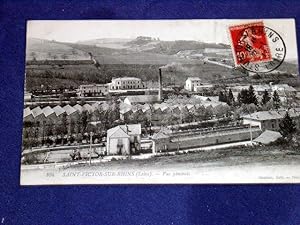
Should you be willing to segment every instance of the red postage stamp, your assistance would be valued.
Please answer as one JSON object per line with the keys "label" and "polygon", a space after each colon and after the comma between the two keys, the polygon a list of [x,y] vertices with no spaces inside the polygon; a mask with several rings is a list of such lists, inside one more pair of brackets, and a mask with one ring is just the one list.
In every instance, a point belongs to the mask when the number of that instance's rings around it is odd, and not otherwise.
{"label": "red postage stamp", "polygon": [[265,28],[263,22],[256,22],[238,25],[230,26],[229,31],[231,39],[231,43],[234,55],[235,61],[236,66],[243,65],[248,63],[263,62],[271,61],[272,59],[270,48],[268,44],[268,39],[265,32]]}

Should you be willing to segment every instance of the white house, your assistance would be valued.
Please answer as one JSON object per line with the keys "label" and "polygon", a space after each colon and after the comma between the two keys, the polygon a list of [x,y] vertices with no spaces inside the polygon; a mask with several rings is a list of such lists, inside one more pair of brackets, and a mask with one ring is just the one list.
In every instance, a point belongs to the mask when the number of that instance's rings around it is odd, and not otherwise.
{"label": "white house", "polygon": [[79,96],[102,96],[107,94],[108,92],[108,85],[106,84],[87,84],[85,85],[80,85],[79,88]]}
{"label": "white house", "polygon": [[140,78],[132,77],[124,77],[120,78],[116,78],[112,79],[112,82],[108,84],[109,86],[109,90],[122,90],[135,89],[139,89],[144,88],[144,85]]}
{"label": "white house", "polygon": [[136,153],[140,150],[141,136],[141,124],[130,124],[128,125],[120,125],[110,129],[107,132],[107,154],[110,155],[128,155]]}
{"label": "white house", "polygon": [[185,85],[185,89],[189,91],[194,91],[195,88],[201,85],[201,79],[198,77],[190,77],[186,80]]}

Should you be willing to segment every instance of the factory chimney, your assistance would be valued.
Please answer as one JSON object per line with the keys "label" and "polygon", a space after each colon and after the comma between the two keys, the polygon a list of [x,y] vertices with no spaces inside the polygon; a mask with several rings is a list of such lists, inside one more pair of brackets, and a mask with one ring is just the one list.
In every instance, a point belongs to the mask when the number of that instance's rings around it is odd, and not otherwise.
{"label": "factory chimney", "polygon": [[158,95],[158,100],[161,101],[162,101],[162,72],[160,67],[159,69],[158,84],[159,84]]}

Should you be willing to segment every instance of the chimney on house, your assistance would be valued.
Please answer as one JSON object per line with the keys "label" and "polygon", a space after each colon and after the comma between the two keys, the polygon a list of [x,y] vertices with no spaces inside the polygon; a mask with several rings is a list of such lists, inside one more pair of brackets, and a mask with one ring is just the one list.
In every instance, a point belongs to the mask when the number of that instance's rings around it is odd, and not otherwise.
{"label": "chimney on house", "polygon": [[158,94],[158,100],[161,101],[162,101],[162,73],[161,68],[159,68],[159,72],[158,81],[159,85]]}

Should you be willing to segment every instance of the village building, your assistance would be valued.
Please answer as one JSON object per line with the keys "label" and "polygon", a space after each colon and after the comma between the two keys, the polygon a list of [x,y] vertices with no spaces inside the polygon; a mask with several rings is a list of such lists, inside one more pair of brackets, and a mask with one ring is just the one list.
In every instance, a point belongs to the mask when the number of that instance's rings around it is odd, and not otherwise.
{"label": "village building", "polygon": [[[260,101],[261,98],[266,90],[271,96],[275,90],[279,96],[281,101],[283,102],[287,101],[287,98],[294,98],[297,94],[297,90],[291,86],[287,84],[275,84],[269,83],[271,84],[266,84],[252,85],[255,93]],[[231,89],[235,98],[238,94],[239,93],[244,89],[248,90],[249,89],[249,85],[237,85],[239,86],[234,86],[226,88],[229,89],[227,90]]]}
{"label": "village building", "polygon": [[152,152],[155,153],[160,152],[164,152],[188,149],[204,146],[214,145],[235,142],[250,140],[252,136],[252,138],[257,138],[262,132],[258,126],[253,127],[251,133],[246,125],[241,127],[231,127],[219,129],[218,128],[209,130],[210,129],[200,129],[180,132],[171,132],[168,130],[162,130],[152,136]]}
{"label": "village building", "polygon": [[140,149],[141,139],[141,124],[129,124],[127,125],[120,125],[110,129],[107,132],[107,155],[128,155],[135,154],[139,153]]}
{"label": "village building", "polygon": [[186,80],[185,85],[185,89],[192,92],[193,91],[198,87],[201,86],[201,79],[198,77],[190,77]]}
{"label": "village building", "polygon": [[[275,111],[261,111],[246,115],[242,116],[243,120],[243,124],[247,124],[253,126],[259,126],[260,129],[264,131],[267,130],[277,131],[280,129],[279,125],[282,120],[286,114],[287,110],[281,110]],[[296,124],[297,128],[300,129],[300,109],[291,109],[287,112],[289,112],[289,114]]]}
{"label": "village building", "polygon": [[78,91],[79,96],[83,97],[88,96],[103,96],[107,94],[108,92],[108,85],[106,84],[86,84],[84,85],[80,85]]}
{"label": "village building", "polygon": [[144,85],[140,78],[132,77],[124,77],[120,78],[113,78],[111,82],[111,83],[108,84],[109,88],[109,90],[123,90],[136,89],[140,89],[144,88]]}

